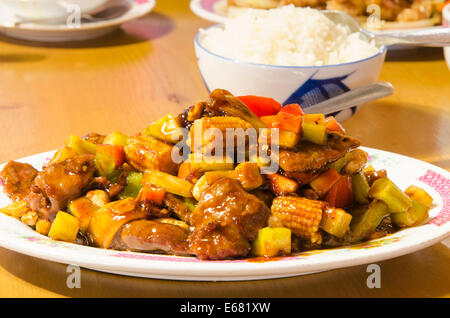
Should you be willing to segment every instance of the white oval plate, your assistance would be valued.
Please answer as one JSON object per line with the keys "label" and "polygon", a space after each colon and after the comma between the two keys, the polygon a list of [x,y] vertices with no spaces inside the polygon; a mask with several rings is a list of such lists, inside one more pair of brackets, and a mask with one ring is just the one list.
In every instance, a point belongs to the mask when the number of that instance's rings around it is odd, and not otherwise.
{"label": "white oval plate", "polygon": [[[369,162],[377,169],[386,169],[390,178],[403,189],[412,184],[422,187],[434,198],[434,204],[430,212],[430,218],[423,225],[402,230],[386,237],[355,245],[332,249],[309,251],[286,257],[277,258],[264,262],[256,262],[248,259],[217,261],[201,261],[194,257],[183,257],[123,251],[108,250],[55,241],[34,231],[19,221],[6,215],[0,214],[0,246],[17,252],[46,260],[75,265],[100,271],[130,276],[179,280],[216,281],[250,280],[286,277],[375,262],[396,257],[428,247],[446,238],[450,233],[450,173],[436,166],[415,159],[384,151],[363,147],[370,155]],[[29,163],[40,170],[43,164],[52,156],[53,152],[46,152],[18,160]],[[8,205],[11,201],[1,192],[0,197],[0,207]]]}
{"label": "white oval plate", "polygon": [[[198,16],[202,18],[211,22],[220,23],[224,23],[228,18],[227,0],[191,0],[190,5],[191,11]],[[380,33],[392,31],[395,27],[396,30],[406,29],[420,29],[432,27],[433,26],[421,26],[424,24],[419,22],[411,22],[408,26],[402,25],[400,29],[397,28],[397,26],[393,26],[387,30],[383,30],[375,31],[376,33]],[[237,14],[241,11],[245,10],[245,8],[234,8],[234,12],[229,12],[232,16]],[[410,48],[416,46],[404,46],[394,45],[390,48]],[[427,20],[426,23],[430,23],[431,20]]]}
{"label": "white oval plate", "polygon": [[64,24],[42,24],[30,22],[21,24],[17,26],[11,21],[12,17],[7,16],[5,12],[0,12],[0,33],[15,38],[25,40],[47,42],[57,42],[78,41],[91,39],[99,37],[113,31],[125,22],[139,18],[151,12],[156,3],[156,0],[122,0],[128,2],[130,6],[128,11],[116,18],[97,22],[81,23],[79,27],[71,27]]}

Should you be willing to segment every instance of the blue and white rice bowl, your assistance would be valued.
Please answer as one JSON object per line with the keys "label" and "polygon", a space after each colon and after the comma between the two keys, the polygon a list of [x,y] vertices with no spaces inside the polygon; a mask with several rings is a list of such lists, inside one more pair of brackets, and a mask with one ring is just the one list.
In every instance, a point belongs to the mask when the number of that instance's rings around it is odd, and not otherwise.
{"label": "blue and white rice bowl", "polygon": [[[378,80],[386,53],[386,47],[380,47],[377,53],[364,59],[346,63],[318,66],[285,66],[253,63],[230,58],[219,55],[205,48],[202,44],[202,39],[205,33],[201,30],[197,35],[194,40],[197,63],[206,87],[210,91],[219,88],[228,90],[236,96],[245,95],[254,95],[270,97],[285,105],[295,103],[300,104],[304,109],[332,97],[336,96],[349,90],[374,83]],[[359,105],[354,107],[334,114],[338,120],[344,120],[353,115]],[[209,27],[220,27],[220,24]]]}

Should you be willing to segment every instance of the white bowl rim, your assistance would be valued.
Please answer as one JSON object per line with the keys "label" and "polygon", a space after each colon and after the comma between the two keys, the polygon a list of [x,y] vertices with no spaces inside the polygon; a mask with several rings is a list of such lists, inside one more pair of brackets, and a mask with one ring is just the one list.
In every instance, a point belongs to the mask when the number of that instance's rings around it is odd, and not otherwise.
{"label": "white bowl rim", "polygon": [[350,65],[366,61],[374,58],[385,53],[387,49],[386,45],[381,46],[381,47],[377,53],[369,57],[362,59],[354,61],[344,63],[336,64],[332,64],[316,66],[298,66],[280,65],[276,65],[257,63],[244,61],[223,56],[213,52],[207,49],[202,45],[200,43],[199,38],[201,34],[202,30],[207,30],[214,27],[218,27],[223,26],[223,23],[219,23],[205,28],[201,28],[194,39],[194,44],[209,54],[217,57],[224,60],[240,64],[243,64],[253,66],[260,66],[270,68],[295,69],[319,69]]}
{"label": "white bowl rim", "polygon": [[448,4],[444,6],[442,11],[443,17],[446,20],[450,21],[450,4]]}

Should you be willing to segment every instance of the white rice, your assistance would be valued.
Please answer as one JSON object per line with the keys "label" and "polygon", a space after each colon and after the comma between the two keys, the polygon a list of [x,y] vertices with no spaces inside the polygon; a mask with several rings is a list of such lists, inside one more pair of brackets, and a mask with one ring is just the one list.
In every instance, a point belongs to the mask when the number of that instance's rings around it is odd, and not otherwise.
{"label": "white rice", "polygon": [[374,44],[363,40],[359,32],[353,33],[345,26],[334,23],[318,10],[307,8],[301,8],[291,5],[269,10],[260,10],[250,9],[238,16],[228,20],[223,27],[214,27],[201,31],[201,44],[207,49],[221,56],[254,63],[275,65],[296,66],[316,66],[345,63],[366,58],[375,55],[379,50]]}

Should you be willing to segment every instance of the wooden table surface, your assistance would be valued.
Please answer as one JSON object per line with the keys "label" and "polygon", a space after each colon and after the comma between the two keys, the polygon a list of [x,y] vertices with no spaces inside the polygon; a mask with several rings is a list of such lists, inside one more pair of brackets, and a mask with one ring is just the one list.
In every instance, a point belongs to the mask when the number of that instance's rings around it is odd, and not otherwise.
{"label": "wooden table surface", "polygon": [[[100,39],[83,43],[59,44],[28,43],[0,37],[0,162],[58,148],[70,133],[81,135],[92,131],[107,133],[116,130],[131,134],[140,130],[153,120],[168,112],[177,113],[185,107],[208,95],[197,68],[193,47],[193,38],[199,28],[211,24],[191,14],[188,1],[158,1],[154,11],[141,19],[123,25],[122,29]],[[69,289],[66,285],[66,266],[33,258],[0,248],[0,297],[263,297],[450,297],[450,238],[442,242],[418,252],[378,263],[381,267],[381,289],[369,289],[366,285],[366,265],[358,266],[298,277],[247,282],[184,282],[124,277],[82,269],[81,289]],[[349,134],[360,139],[363,145],[395,152],[420,159],[450,170],[450,73],[443,58],[442,49],[427,48],[389,52],[380,79],[391,82],[396,90],[393,96],[365,105],[350,119],[343,123]]]}

